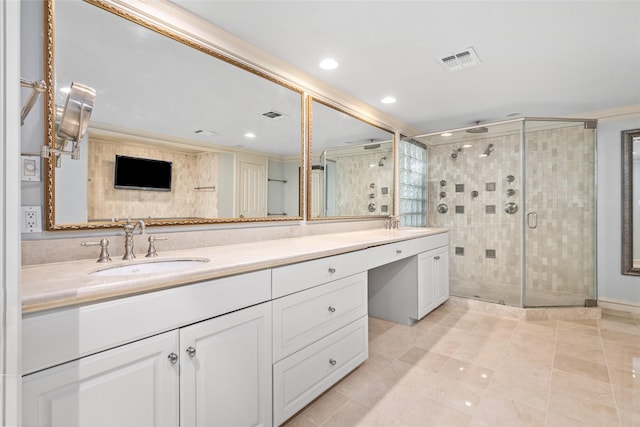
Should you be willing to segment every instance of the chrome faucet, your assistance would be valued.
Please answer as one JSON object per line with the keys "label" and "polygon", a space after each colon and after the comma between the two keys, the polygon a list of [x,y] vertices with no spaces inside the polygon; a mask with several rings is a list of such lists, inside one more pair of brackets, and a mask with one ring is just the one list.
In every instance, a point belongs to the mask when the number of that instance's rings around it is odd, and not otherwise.
{"label": "chrome faucet", "polygon": [[385,228],[388,229],[399,229],[400,223],[400,218],[399,214],[394,216],[389,216],[385,222]]}
{"label": "chrome faucet", "polygon": [[135,255],[133,250],[134,246],[133,236],[136,228],[140,225],[140,233],[141,235],[145,234],[145,226],[144,221],[140,219],[135,222],[131,222],[129,217],[124,225],[125,239],[125,252],[122,260],[131,260],[135,259]]}

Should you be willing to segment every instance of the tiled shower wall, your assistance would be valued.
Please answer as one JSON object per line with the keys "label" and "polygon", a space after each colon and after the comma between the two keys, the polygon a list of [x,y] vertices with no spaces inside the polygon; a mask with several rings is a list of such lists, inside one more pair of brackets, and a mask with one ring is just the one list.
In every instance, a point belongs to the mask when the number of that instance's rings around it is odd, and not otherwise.
{"label": "tiled shower wall", "polygon": [[[393,198],[393,157],[391,151],[386,151],[367,154],[339,157],[336,161],[336,214],[340,216],[387,215],[391,213]],[[370,203],[375,203],[375,209],[372,213],[367,209]],[[378,166],[381,157],[386,157],[383,167]],[[375,188],[370,188],[373,183]],[[373,194],[373,199],[369,196]]]}
{"label": "tiled shower wall", "polygon": [[[149,216],[149,206],[153,206],[154,218],[197,217],[215,218],[218,212],[217,200],[218,182],[218,155],[214,153],[193,154],[152,148],[147,146],[117,142],[90,139],[88,166],[90,172],[87,186],[88,220],[96,220],[114,218],[137,218]],[[118,189],[114,189],[114,166],[116,154],[168,161],[172,161],[172,190],[168,192]],[[215,187],[215,189],[203,189],[197,190],[196,187]]]}
{"label": "tiled shower wall", "polygon": [[[585,298],[595,299],[595,200],[594,155],[593,130],[585,130],[581,124],[573,127],[527,133],[527,172],[528,193],[527,198],[529,209],[538,212],[538,228],[527,232],[526,236],[527,270],[527,299],[531,305],[539,305],[545,291],[561,296],[573,293]],[[556,197],[548,197],[549,192],[555,192]]]}
{"label": "tiled shower wall", "polygon": [[[520,134],[493,136],[489,133],[480,136],[472,142],[473,146],[462,150],[455,160],[450,155],[461,143],[439,145],[429,150],[428,169],[428,226],[445,227],[451,229],[451,290],[454,295],[478,298],[513,305],[520,305],[521,285],[522,191],[520,160]],[[594,228],[595,214],[594,197],[593,130],[584,130],[581,124],[565,128],[527,132],[527,210],[538,212],[538,227],[534,230],[526,229],[527,251],[526,276],[527,280],[526,305],[582,305],[585,298],[594,296]],[[512,215],[505,212],[506,203],[515,203],[519,210]],[[495,149],[488,158],[479,156],[492,143]],[[437,206],[445,203],[449,210],[445,213],[438,213]],[[516,193],[511,196],[506,193],[511,189]]]}

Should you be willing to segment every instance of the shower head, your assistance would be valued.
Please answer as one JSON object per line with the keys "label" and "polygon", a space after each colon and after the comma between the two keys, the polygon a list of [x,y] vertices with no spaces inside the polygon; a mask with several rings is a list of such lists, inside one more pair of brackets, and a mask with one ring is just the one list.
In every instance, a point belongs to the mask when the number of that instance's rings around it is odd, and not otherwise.
{"label": "shower head", "polygon": [[379,160],[378,165],[379,167],[383,167],[384,165],[384,161],[387,160],[387,156],[383,157]]}
{"label": "shower head", "polygon": [[494,145],[493,144],[489,144],[485,150],[484,150],[483,154],[480,155],[480,157],[487,157],[492,153],[494,149]]}
{"label": "shower head", "polygon": [[467,133],[477,134],[480,133],[486,133],[488,132],[488,128],[483,126],[479,126],[480,121],[476,121],[476,127],[469,129],[466,130]]}

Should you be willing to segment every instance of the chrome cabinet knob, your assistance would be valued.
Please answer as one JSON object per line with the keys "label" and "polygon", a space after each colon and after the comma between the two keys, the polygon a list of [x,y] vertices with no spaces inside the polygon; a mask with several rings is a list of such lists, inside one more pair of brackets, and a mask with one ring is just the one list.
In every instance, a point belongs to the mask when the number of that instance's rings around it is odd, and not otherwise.
{"label": "chrome cabinet knob", "polygon": [[329,312],[334,313],[336,311],[335,307],[329,306],[328,309]]}
{"label": "chrome cabinet knob", "polygon": [[440,256],[434,256],[434,260],[439,260],[440,258]]}
{"label": "chrome cabinet knob", "polygon": [[397,249],[396,252],[396,254],[401,254],[402,252],[402,250],[401,249]]}
{"label": "chrome cabinet knob", "polygon": [[168,359],[172,364],[176,364],[178,361],[178,355],[175,353],[173,352],[168,355]]}
{"label": "chrome cabinet knob", "polygon": [[332,267],[328,269],[328,272],[332,274],[336,272],[336,269]]}
{"label": "chrome cabinet knob", "polygon": [[329,362],[329,363],[331,366],[335,366],[337,363],[338,362],[334,359],[330,359]]}
{"label": "chrome cabinet knob", "polygon": [[186,349],[186,353],[191,357],[194,357],[196,354],[196,349],[190,346]]}

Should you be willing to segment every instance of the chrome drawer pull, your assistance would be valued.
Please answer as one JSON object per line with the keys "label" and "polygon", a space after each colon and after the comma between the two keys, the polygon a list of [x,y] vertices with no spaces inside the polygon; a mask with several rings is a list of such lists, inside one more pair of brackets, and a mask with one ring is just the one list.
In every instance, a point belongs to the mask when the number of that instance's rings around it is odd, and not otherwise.
{"label": "chrome drawer pull", "polygon": [[440,256],[434,256],[434,260],[439,260],[440,258]]}
{"label": "chrome drawer pull", "polygon": [[329,306],[328,309],[329,312],[334,313],[336,311],[335,307]]}
{"label": "chrome drawer pull", "polygon": [[334,359],[330,359],[329,364],[333,366],[335,366],[337,363],[338,362]]}
{"label": "chrome drawer pull", "polygon": [[194,357],[196,354],[196,349],[190,346],[186,349],[186,353],[191,357]]}
{"label": "chrome drawer pull", "polygon": [[332,274],[336,272],[336,269],[332,267],[328,269],[328,272]]}
{"label": "chrome drawer pull", "polygon": [[402,252],[402,250],[398,249],[396,250],[396,254],[401,254]]}
{"label": "chrome drawer pull", "polygon": [[178,360],[178,356],[177,354],[173,352],[168,355],[168,359],[172,364],[176,364]]}

